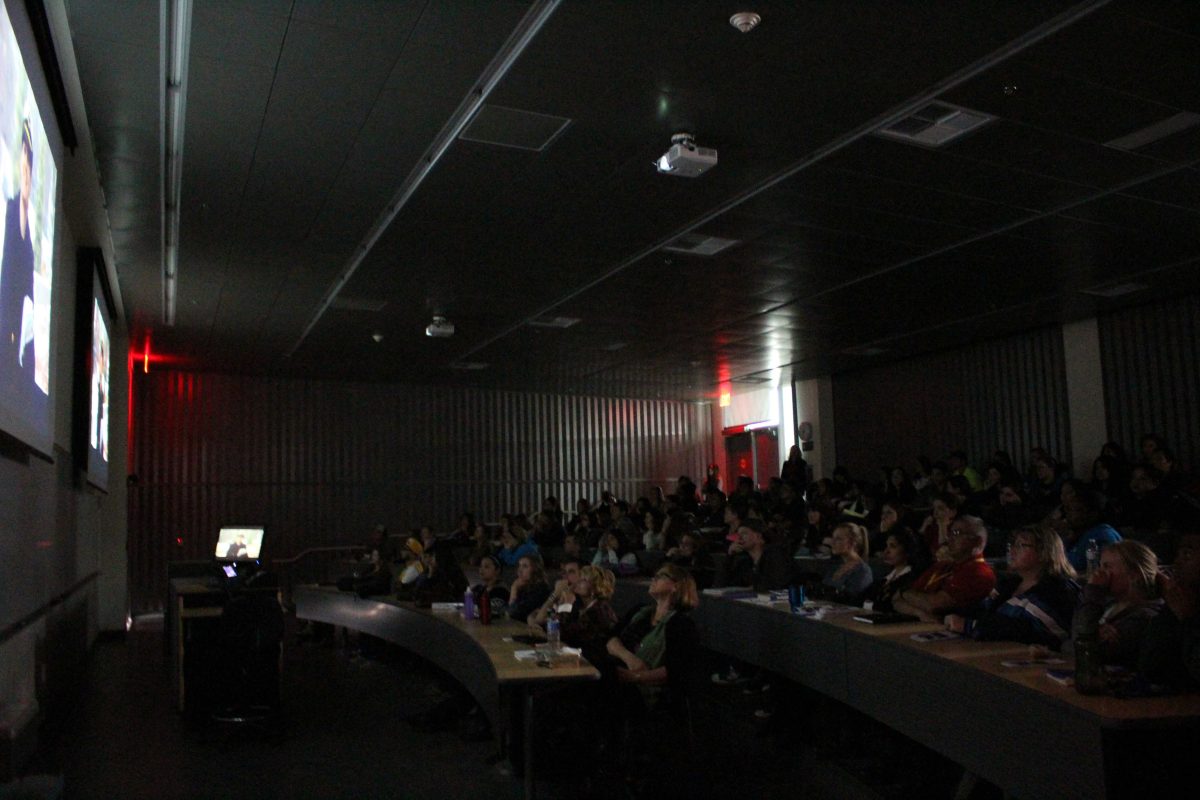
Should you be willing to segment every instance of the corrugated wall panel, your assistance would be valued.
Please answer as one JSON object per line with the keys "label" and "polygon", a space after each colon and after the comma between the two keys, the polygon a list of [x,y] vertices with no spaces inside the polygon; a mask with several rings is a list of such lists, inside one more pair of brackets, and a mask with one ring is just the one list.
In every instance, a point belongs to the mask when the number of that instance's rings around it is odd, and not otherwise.
{"label": "corrugated wall panel", "polygon": [[1032,446],[1043,446],[1062,459],[1071,459],[1062,337],[1059,328],[1045,328],[1010,337],[834,376],[833,391],[838,462],[850,468],[853,474],[874,478],[880,466],[900,464],[910,469],[918,454],[942,459],[951,449],[963,448],[979,469],[996,449],[1007,450],[1022,467]]}
{"label": "corrugated wall panel", "polygon": [[634,500],[658,483],[667,488],[679,474],[702,476],[713,443],[709,413],[690,403],[439,388],[336,383],[169,372],[135,375],[137,397],[134,435],[139,475],[129,492],[130,586],[134,611],[157,608],[162,600],[167,561],[208,558],[221,524],[262,523],[269,527],[268,553],[284,557],[323,544],[360,542],[372,524],[383,520],[395,533],[424,523],[449,531],[465,509],[485,520],[496,520],[503,511],[536,511],[545,495],[554,494],[569,509],[580,496],[596,501],[604,488]]}
{"label": "corrugated wall panel", "polygon": [[1192,295],[1157,302],[1100,316],[1098,322],[1104,382],[1107,424],[1110,437],[1119,442],[1132,454],[1137,454],[1141,436],[1150,432],[1164,436],[1184,469],[1200,467],[1200,296]]}

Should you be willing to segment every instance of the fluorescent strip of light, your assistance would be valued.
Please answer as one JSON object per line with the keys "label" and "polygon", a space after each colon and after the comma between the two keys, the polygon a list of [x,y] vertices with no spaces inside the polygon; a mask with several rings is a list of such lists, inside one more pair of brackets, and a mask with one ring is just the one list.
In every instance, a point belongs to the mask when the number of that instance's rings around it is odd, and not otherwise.
{"label": "fluorescent strip of light", "polygon": [[161,144],[162,178],[162,238],[163,323],[170,326],[175,324],[177,289],[180,216],[187,83],[192,13],[192,0],[166,0],[159,9],[163,17],[160,26],[160,56],[166,63],[161,66],[164,78],[163,123]]}

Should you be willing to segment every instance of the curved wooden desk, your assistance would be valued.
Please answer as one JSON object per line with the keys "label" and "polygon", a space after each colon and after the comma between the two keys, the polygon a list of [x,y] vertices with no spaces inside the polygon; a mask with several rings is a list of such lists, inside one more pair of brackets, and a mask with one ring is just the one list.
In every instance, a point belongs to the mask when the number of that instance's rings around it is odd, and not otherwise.
{"label": "curved wooden desk", "polygon": [[532,743],[531,739],[535,696],[540,691],[560,687],[565,683],[599,679],[599,672],[584,659],[570,665],[558,664],[551,668],[516,659],[515,652],[530,647],[512,642],[512,635],[528,632],[526,626],[504,618],[485,626],[476,620],[466,621],[456,612],[419,609],[412,604],[381,597],[361,598],[352,592],[344,592],[332,587],[300,586],[293,591],[297,617],[353,629],[395,644],[428,660],[451,675],[463,685],[484,711],[497,734],[511,727],[505,724],[503,693],[517,691],[523,701],[523,731],[522,742],[526,796],[533,797]]}

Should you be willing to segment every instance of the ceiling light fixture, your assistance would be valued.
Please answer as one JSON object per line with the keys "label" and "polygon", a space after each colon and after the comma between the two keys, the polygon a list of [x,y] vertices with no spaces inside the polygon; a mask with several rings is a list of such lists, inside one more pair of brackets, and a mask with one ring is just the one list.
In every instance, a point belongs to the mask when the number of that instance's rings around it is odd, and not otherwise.
{"label": "ceiling light fixture", "polygon": [[698,177],[716,165],[718,159],[717,150],[712,148],[697,147],[693,135],[684,131],[673,135],[671,139],[672,145],[655,163],[658,172],[683,177]]}
{"label": "ceiling light fixture", "polygon": [[164,86],[161,150],[162,170],[162,251],[163,323],[171,327],[175,321],[177,286],[184,127],[192,11],[192,0],[174,0],[166,4],[167,17],[160,29],[160,62],[166,78]]}
{"label": "ceiling light fixture", "polygon": [[372,334],[371,338],[377,343],[381,343],[385,337],[381,332],[377,331]]}
{"label": "ceiling light fixture", "polygon": [[757,27],[761,21],[761,17],[757,13],[751,12],[739,12],[732,15],[729,20],[731,25],[743,33],[748,33]]}

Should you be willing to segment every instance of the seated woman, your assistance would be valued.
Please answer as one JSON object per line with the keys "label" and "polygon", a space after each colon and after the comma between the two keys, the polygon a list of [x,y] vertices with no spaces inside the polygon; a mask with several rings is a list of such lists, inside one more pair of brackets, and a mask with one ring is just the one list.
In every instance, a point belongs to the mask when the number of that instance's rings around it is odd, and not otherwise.
{"label": "seated woman", "polygon": [[419,535],[414,535],[407,538],[400,552],[400,561],[403,565],[400,569],[400,573],[397,579],[397,590],[399,594],[404,595],[410,593],[417,581],[424,575],[425,567],[423,559],[424,549],[420,542]]}
{"label": "seated woman", "polygon": [[426,573],[416,582],[413,591],[414,598],[418,606],[428,607],[434,602],[454,602],[461,601],[468,586],[468,582],[460,566],[454,558],[453,547],[449,541],[439,540],[425,554]]}
{"label": "seated woman", "polygon": [[928,551],[935,560],[946,560],[946,549],[950,535],[949,531],[959,514],[961,502],[953,493],[946,491],[938,494],[933,498],[931,513],[922,524],[920,532]]}
{"label": "seated woman", "polygon": [[666,560],[689,571],[700,585],[702,581],[697,573],[707,573],[709,583],[711,583],[713,568],[713,560],[707,549],[706,543],[700,533],[689,531],[681,535],[679,545],[666,552]]}
{"label": "seated woman", "polygon": [[1143,633],[1161,608],[1156,596],[1157,558],[1149,548],[1136,540],[1125,540],[1105,546],[1100,555],[1100,566],[1084,587],[1083,598],[1074,615],[1072,635],[1075,642],[1088,637],[1097,641],[1103,663],[1136,668]]}
{"label": "seated woman", "polygon": [[491,604],[492,614],[498,614],[505,608],[510,595],[509,590],[500,580],[502,567],[498,559],[493,554],[482,557],[478,565],[480,583],[475,585],[472,590],[476,597],[476,602],[480,603],[486,598]]}
{"label": "seated woman", "polygon": [[650,509],[645,514],[643,518],[644,523],[642,537],[642,542],[644,549],[651,551],[661,550],[663,541],[662,530],[666,517],[662,512],[655,509]]}
{"label": "seated woman", "polygon": [[572,587],[576,599],[570,612],[560,619],[560,635],[562,642],[569,646],[582,649],[584,657],[593,662],[600,660],[606,650],[606,643],[618,621],[610,602],[615,586],[616,578],[610,570],[590,565],[581,567],[579,575]]}
{"label": "seated woman", "polygon": [[520,556],[517,563],[517,577],[510,588],[508,600],[508,614],[511,619],[522,623],[526,622],[529,615],[541,607],[551,593],[551,588],[546,579],[545,568],[541,558],[536,552]]}
{"label": "seated woman", "polygon": [[1158,587],[1164,601],[1163,611],[1149,623],[1140,648],[1138,669],[1140,674],[1152,684],[1174,689],[1194,689],[1200,686],[1200,532],[1187,532],[1179,537],[1171,576],[1159,572]]}
{"label": "seated woman", "polygon": [[634,553],[627,550],[617,534],[611,531],[603,534],[600,538],[598,547],[592,561],[592,565],[606,567],[619,574],[631,574],[636,572],[638,568],[637,559]]}
{"label": "seated woman", "polygon": [[893,597],[910,586],[926,566],[923,556],[923,546],[912,531],[906,527],[897,525],[890,528],[882,554],[882,560],[892,568],[885,577],[874,583],[864,596],[864,607],[868,601],[873,610],[881,612],[894,612],[892,603]]}
{"label": "seated woman", "polygon": [[816,594],[826,598],[849,604],[857,604],[872,585],[873,575],[870,567],[866,561],[867,534],[864,526],[851,522],[841,522],[835,526],[832,535],[832,548],[834,559],[828,566],[820,585],[816,588]]}
{"label": "seated woman", "polygon": [[478,567],[484,557],[492,556],[494,549],[487,526],[482,523],[478,523],[473,530],[470,541],[472,548],[468,558],[468,563],[474,567]]}
{"label": "seated woman", "polygon": [[1066,557],[1061,539],[1053,528],[1044,525],[1024,527],[1015,532],[1009,546],[1008,565],[1012,573],[1003,575],[990,595],[981,604],[979,614],[969,617],[950,615],[945,620],[948,629],[982,640],[1000,640],[1042,645],[1057,652],[1068,638],[1072,618],[1079,596],[1076,574]]}
{"label": "seated woman", "polygon": [[699,599],[694,580],[683,568],[668,563],[661,566],[651,580],[649,594],[654,602],[634,610],[616,628],[606,647],[611,660],[601,667],[602,671],[614,677],[619,684],[646,687],[662,687],[681,682],[696,659],[698,643],[695,625],[687,612],[698,605]]}
{"label": "seated woman", "polygon": [[910,512],[908,507],[894,500],[889,500],[881,504],[878,529],[869,535],[869,553],[882,553],[886,546],[887,538],[892,530],[905,527],[907,518]]}
{"label": "seated woman", "polygon": [[527,532],[520,526],[514,522],[504,526],[501,536],[502,548],[495,554],[504,566],[515,566],[521,558],[527,555],[534,555],[540,557],[537,545],[527,539]]}

